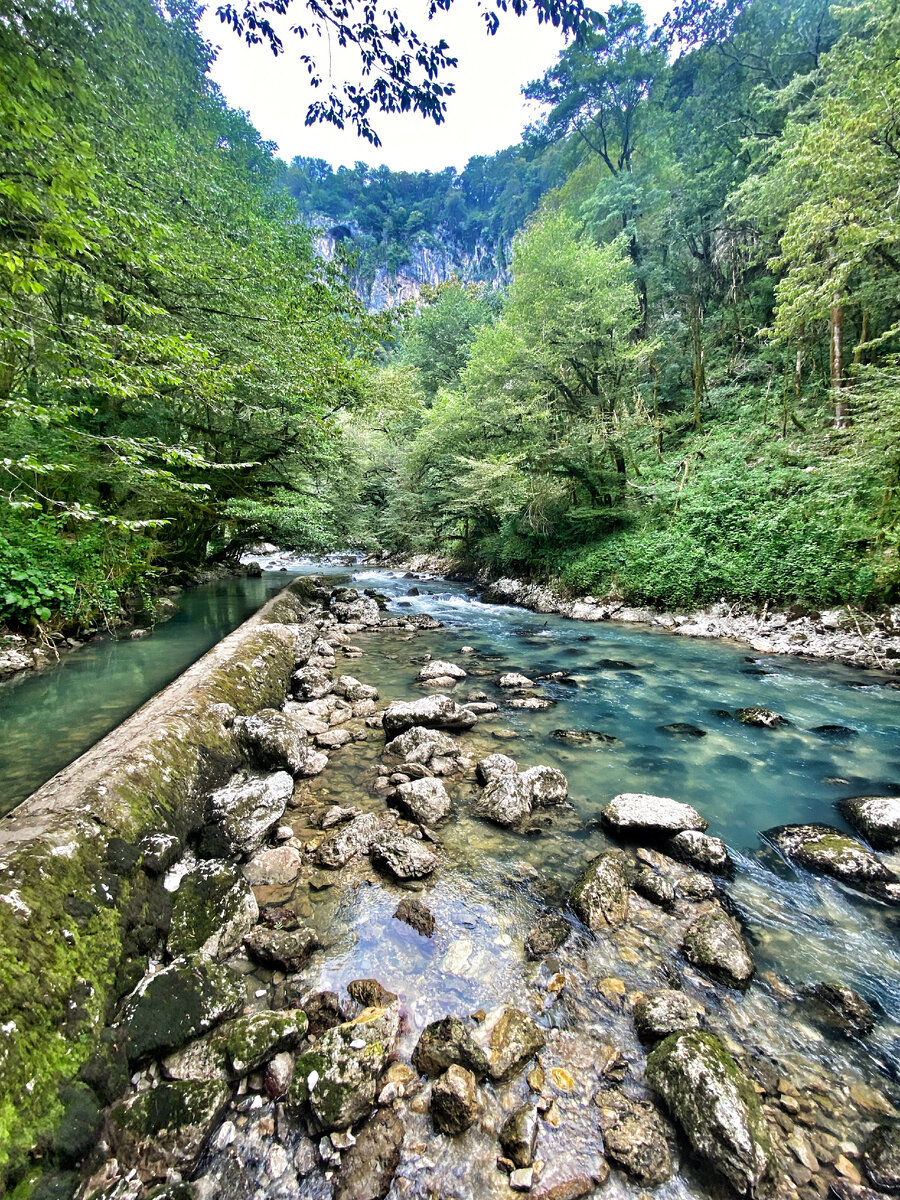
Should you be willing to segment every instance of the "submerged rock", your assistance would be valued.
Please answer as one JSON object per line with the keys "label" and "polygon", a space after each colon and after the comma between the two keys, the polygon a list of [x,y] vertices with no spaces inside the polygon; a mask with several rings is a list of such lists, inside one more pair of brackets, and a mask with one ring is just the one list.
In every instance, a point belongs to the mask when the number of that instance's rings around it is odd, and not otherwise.
{"label": "submerged rock", "polygon": [[667,841],[665,847],[666,851],[679,860],[704,871],[716,874],[724,874],[729,872],[733,866],[725,843],[720,839],[696,830],[685,830],[678,833]]}
{"label": "submerged rock", "polygon": [[598,1093],[595,1099],[599,1110],[599,1122],[603,1137],[604,1150],[607,1158],[618,1165],[640,1186],[655,1188],[670,1178],[673,1170],[666,1123],[653,1105],[646,1101],[633,1100],[617,1089],[608,1089]]}
{"label": "submerged rock", "polygon": [[303,861],[300,851],[293,846],[283,845],[278,847],[261,850],[250,859],[243,867],[243,874],[248,883],[253,887],[287,885],[298,878]]}
{"label": "submerged rock", "polygon": [[485,1077],[489,1071],[488,1055],[473,1039],[471,1031],[461,1018],[453,1016],[447,1016],[426,1026],[421,1035],[412,1055],[412,1064],[419,1073],[433,1078],[443,1073],[454,1063],[471,1071],[479,1078]]}
{"label": "submerged rock", "polygon": [[163,1083],[128,1097],[112,1107],[108,1116],[106,1134],[111,1151],[120,1162],[136,1170],[139,1178],[145,1184],[166,1180],[171,1172],[188,1173],[196,1163],[210,1133],[230,1100],[231,1090],[227,1083],[219,1081],[206,1082],[183,1081]]}
{"label": "submerged rock", "polygon": [[840,882],[892,903],[900,903],[900,880],[883,862],[858,840],[830,826],[819,824],[798,824],[781,826],[767,831],[763,836],[772,843],[791,861],[813,872],[828,876]]}
{"label": "submerged rock", "polygon": [[572,907],[581,921],[593,931],[622,924],[627,919],[629,899],[628,861],[623,851],[614,850],[601,853],[590,862],[573,888],[570,897]]}
{"label": "submerged rock", "polygon": [[266,929],[260,925],[244,938],[244,944],[253,958],[264,965],[280,969],[290,974],[298,972],[314,951],[322,945],[318,936],[313,929],[305,928],[291,930],[279,929]]}
{"label": "submerged rock", "polygon": [[525,950],[528,958],[534,960],[540,959],[560,948],[571,933],[571,927],[564,917],[555,913],[545,913],[533,924],[525,939]]}
{"label": "submerged rock", "polygon": [[389,1191],[400,1162],[405,1130],[404,1122],[390,1109],[382,1109],[363,1126],[356,1136],[356,1141],[342,1156],[341,1166],[334,1184],[333,1200],[384,1200]]}
{"label": "submerged rock", "polygon": [[396,701],[388,705],[383,714],[383,727],[387,736],[392,737],[414,726],[423,726],[436,729],[465,730],[473,727],[477,721],[477,716],[458,704],[448,696],[434,695],[410,702]]}
{"label": "submerged rock", "polygon": [[239,745],[253,763],[264,770],[288,771],[295,776],[311,776],[319,773],[327,762],[325,756],[313,750],[308,743],[308,733],[305,727],[290,714],[273,709],[262,709],[251,716],[235,718],[234,733]]}
{"label": "submerged rock", "polygon": [[755,1196],[770,1166],[771,1146],[758,1098],[752,1084],[719,1040],[711,1034],[689,1031],[670,1035],[652,1052],[647,1063],[647,1080],[660,1096],[696,1151],[710,1161],[741,1194]]}
{"label": "submerged rock", "polygon": [[520,1010],[512,1007],[500,1007],[487,1014],[484,1021],[475,1031],[474,1040],[487,1053],[488,1073],[494,1081],[507,1080],[520,1070],[546,1044],[543,1032],[533,1020]]}
{"label": "submerged rock", "polygon": [[524,1104],[515,1109],[506,1120],[500,1130],[499,1141],[505,1155],[517,1168],[526,1168],[532,1165],[538,1131],[537,1109],[532,1105]]}
{"label": "submerged rock", "polygon": [[431,1096],[431,1116],[437,1130],[451,1136],[456,1136],[466,1131],[476,1121],[482,1105],[476,1078],[472,1072],[457,1064],[452,1064],[433,1084]]}
{"label": "submerged rock", "polygon": [[863,1161],[866,1174],[875,1187],[892,1192],[900,1191],[900,1126],[880,1126],[875,1130],[866,1147]]}
{"label": "submerged rock", "polygon": [[770,710],[760,707],[755,706],[737,709],[735,715],[743,725],[764,728],[776,728],[786,726],[790,723],[786,718]]}
{"label": "submerged rock", "polygon": [[232,864],[216,861],[200,862],[195,869],[183,877],[173,899],[172,920],[167,943],[170,954],[174,957],[198,955],[211,959],[224,958],[239,946],[244,936],[256,923],[259,913],[257,902],[248,884]]}
{"label": "submerged rock", "polygon": [[422,936],[429,937],[433,935],[435,927],[435,920],[433,915],[426,905],[414,897],[405,897],[399,904],[394,913],[395,918],[407,924]]}
{"label": "submerged rock", "polygon": [[732,987],[745,989],[756,970],[754,963],[739,926],[722,908],[718,908],[697,918],[684,934],[682,949],[687,959],[711,978]]}
{"label": "submerged rock", "polygon": [[556,729],[549,734],[553,738],[574,746],[584,746],[597,745],[606,749],[611,749],[623,746],[624,742],[616,736],[599,731],[583,729],[578,730]]}
{"label": "submerged rock", "polygon": [[819,983],[810,988],[803,1007],[817,1024],[847,1035],[864,1036],[871,1032],[875,1024],[875,1015],[866,1000],[856,992],[844,985],[831,983]]}
{"label": "submerged rock", "polygon": [[848,798],[840,802],[838,806],[841,812],[848,822],[874,846],[881,849],[892,849],[900,845],[900,796],[868,796]]}
{"label": "submerged rock", "polygon": [[430,874],[440,865],[437,856],[427,849],[420,840],[406,836],[394,830],[382,831],[373,841],[370,847],[370,855],[373,862],[399,879],[420,879]]}
{"label": "submerged rock", "polygon": [[126,1041],[129,1059],[135,1061],[174,1050],[228,1018],[240,1012],[244,1002],[244,986],[242,980],[224,967],[199,958],[181,958],[153,974],[144,977],[123,1005],[121,1025]]}
{"label": "submerged rock", "polygon": [[617,834],[638,837],[644,833],[656,836],[677,833],[687,830],[702,831],[706,830],[708,823],[692,806],[669,798],[640,793],[624,793],[617,796],[601,810],[601,820],[605,828]]}
{"label": "submerged rock", "polygon": [[701,738],[706,736],[706,731],[699,727],[690,723],[684,722],[673,722],[668,724],[658,727],[660,731],[672,736],[695,738]]}
{"label": "submerged rock", "polygon": [[288,1097],[294,1105],[306,1101],[324,1131],[345,1129],[366,1117],[374,1106],[377,1079],[395,1048],[399,1031],[399,1009],[396,1004],[385,1008],[367,1008],[355,1019],[327,1030],[312,1049],[297,1057],[294,1079]]}
{"label": "submerged rock", "polygon": [[263,845],[270,831],[280,819],[293,792],[294,783],[291,775],[284,770],[271,774],[239,773],[224,787],[212,793],[206,802],[203,827],[201,831],[199,849],[203,857],[226,858],[250,856]]}
{"label": "submerged rock", "polygon": [[413,726],[386,743],[383,753],[388,756],[394,757],[405,763],[414,763],[426,765],[435,757],[457,757],[461,752],[460,744],[450,735],[439,730],[420,726]]}
{"label": "submerged rock", "polygon": [[683,992],[670,989],[658,989],[644,993],[636,1002],[633,1008],[633,1019],[639,1038],[645,1042],[656,1042],[674,1033],[698,1029],[705,1012],[704,1006]]}
{"label": "submerged rock", "polygon": [[415,821],[428,826],[435,826],[448,817],[451,811],[451,801],[442,780],[432,777],[427,777],[400,784],[397,789],[396,798],[402,807]]}

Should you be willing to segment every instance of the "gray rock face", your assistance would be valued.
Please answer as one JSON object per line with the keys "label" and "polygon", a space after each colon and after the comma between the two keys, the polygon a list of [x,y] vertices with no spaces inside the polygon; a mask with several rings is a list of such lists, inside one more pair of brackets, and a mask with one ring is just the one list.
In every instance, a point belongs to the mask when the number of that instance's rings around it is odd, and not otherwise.
{"label": "gray rock face", "polygon": [[813,872],[831,877],[844,884],[891,903],[900,903],[900,879],[878,858],[859,841],[835,828],[819,824],[782,825],[763,834],[791,861]]}
{"label": "gray rock face", "polygon": [[533,924],[525,939],[525,948],[528,959],[538,960],[554,952],[562,946],[571,932],[571,927],[564,917],[555,913],[545,913]]}
{"label": "gray rock face", "polygon": [[340,1170],[335,1181],[333,1200],[383,1200],[389,1191],[400,1161],[405,1129],[403,1121],[390,1109],[382,1109],[366,1123],[357,1135],[355,1143],[343,1154]]}
{"label": "gray rock face", "polygon": [[173,900],[172,921],[168,937],[168,950],[173,957],[198,955],[212,959],[224,958],[239,946],[244,936],[256,923],[259,913],[257,902],[247,882],[231,864],[218,861],[200,862],[195,869],[183,877]]}
{"label": "gray rock face", "polygon": [[550,766],[538,765],[521,772],[521,779],[529,791],[532,808],[548,807],[564,804],[568,796],[568,783],[563,772]]}
{"label": "gray rock face", "polygon": [[474,810],[477,816],[503,826],[508,827],[518,824],[531,814],[531,790],[520,774],[494,775],[474,801]]}
{"label": "gray rock face", "polygon": [[112,1152],[122,1161],[133,1165],[141,1181],[147,1185],[165,1180],[171,1171],[187,1172],[195,1165],[210,1132],[227,1105],[231,1094],[230,1086],[222,1081],[206,1082],[167,1082],[130,1096],[112,1107],[107,1122],[107,1135]]}
{"label": "gray rock face", "polygon": [[396,701],[388,705],[383,714],[383,727],[387,736],[392,737],[414,726],[423,726],[435,729],[464,730],[472,728],[477,722],[476,715],[463,708],[448,696],[434,695],[410,702]]}
{"label": "gray rock face", "polygon": [[601,819],[605,828],[617,834],[639,838],[643,834],[657,837],[666,834],[678,833],[685,830],[705,831],[708,823],[693,807],[669,798],[640,793],[624,793],[618,795],[601,810]]}
{"label": "gray rock face", "polygon": [[238,774],[224,787],[212,793],[207,800],[204,814],[205,824],[200,836],[200,852],[207,857],[220,858],[250,856],[262,846],[270,830],[280,819],[293,792],[293,777],[286,770],[267,775],[244,773]]}
{"label": "gray rock face", "polygon": [[400,879],[419,879],[431,874],[439,864],[437,856],[427,849],[420,840],[406,836],[394,830],[386,830],[374,839],[370,847],[370,856],[375,864]]}
{"label": "gray rock face", "polygon": [[282,970],[290,974],[299,971],[313,953],[321,944],[317,934],[311,929],[305,928],[291,930],[279,929],[269,929],[259,926],[244,938],[246,948],[253,958],[264,965]]}
{"label": "gray rock face", "polygon": [[298,1057],[289,1098],[294,1105],[307,1101],[322,1128],[327,1131],[345,1129],[366,1117],[374,1106],[377,1080],[396,1045],[400,1019],[398,1005],[366,1009],[355,1019],[337,1026],[324,1033],[311,1050]]}
{"label": "gray rock face", "polygon": [[435,757],[457,757],[461,751],[459,743],[449,735],[438,730],[414,725],[388,742],[384,748],[384,754],[398,759],[402,762],[426,765]]}
{"label": "gray rock face", "polygon": [[534,686],[534,682],[526,676],[520,673],[510,672],[501,676],[498,681],[498,686],[505,688],[517,688],[530,687]]}
{"label": "gray rock face", "polygon": [[864,1165],[866,1174],[875,1187],[892,1192],[900,1191],[900,1126],[881,1126],[874,1131],[866,1148],[864,1156]]}
{"label": "gray rock face", "polygon": [[716,874],[724,874],[730,871],[733,865],[729,856],[726,844],[720,839],[699,831],[687,830],[678,833],[667,841],[665,850],[680,861],[685,862],[700,870]]}
{"label": "gray rock face", "polygon": [[477,1078],[484,1078],[489,1072],[488,1056],[475,1042],[468,1026],[459,1017],[447,1016],[426,1026],[421,1035],[412,1056],[412,1064],[419,1073],[433,1078],[442,1074],[453,1064],[460,1065],[474,1073]]}
{"label": "gray rock face", "polygon": [[177,1049],[222,1021],[239,1013],[244,1004],[244,988],[242,979],[223,967],[198,958],[190,959],[181,958],[152,975],[145,976],[127,999],[123,1007],[121,1024],[126,1040],[129,1059],[136,1061]]}
{"label": "gray rock face", "polygon": [[685,932],[682,949],[688,960],[711,978],[732,987],[741,989],[746,988],[755,970],[754,962],[738,925],[723,909],[718,908],[699,917]]}
{"label": "gray rock face", "polygon": [[769,1137],[754,1088],[718,1039],[709,1034],[692,1031],[670,1035],[652,1052],[647,1062],[647,1080],[660,1096],[696,1151],[708,1159],[740,1194],[755,1196],[769,1168],[771,1157]]}
{"label": "gray rock face", "polygon": [[314,753],[308,745],[308,734],[306,728],[290,714],[273,709],[262,709],[251,716],[235,718],[234,733],[239,745],[253,764],[265,770],[288,771],[293,775],[305,775],[308,771],[310,758]]}
{"label": "gray rock face", "polygon": [[474,1032],[474,1041],[486,1052],[489,1076],[496,1081],[509,1079],[525,1066],[528,1061],[544,1047],[545,1041],[543,1031],[532,1019],[518,1009],[510,1007],[500,1007],[487,1014],[484,1021]]}
{"label": "gray rock face", "polygon": [[479,782],[484,785],[502,776],[518,774],[518,764],[512,757],[499,753],[494,753],[479,761],[476,766],[476,775]]}
{"label": "gray rock face", "polygon": [[432,660],[423,666],[418,673],[417,680],[421,682],[426,682],[440,678],[444,679],[459,680],[466,678],[467,672],[457,665],[443,660]]}
{"label": "gray rock face", "polygon": [[519,1168],[528,1168],[533,1162],[538,1129],[537,1109],[532,1105],[524,1104],[513,1111],[501,1127],[499,1138],[505,1156]]}
{"label": "gray rock face", "polygon": [[629,900],[628,862],[623,852],[614,850],[601,853],[590,862],[573,888],[570,897],[572,907],[581,921],[593,931],[622,924],[627,919]]}
{"label": "gray rock face", "polygon": [[451,1136],[456,1136],[466,1131],[476,1120],[481,1108],[481,1101],[475,1076],[463,1067],[453,1063],[433,1085],[431,1096],[431,1116],[437,1130]]}
{"label": "gray rock face", "polygon": [[368,853],[373,841],[385,828],[385,821],[376,814],[362,814],[338,829],[321,843],[316,852],[316,862],[321,866],[336,869],[345,865],[351,858]]}
{"label": "gray rock face", "polygon": [[287,885],[298,878],[302,864],[302,854],[294,847],[287,844],[273,848],[263,849],[256,854],[242,867],[244,877],[251,886],[260,886]]}
{"label": "gray rock face", "polygon": [[596,1100],[606,1156],[624,1170],[635,1183],[644,1187],[657,1187],[672,1176],[672,1163],[666,1124],[652,1103],[633,1100],[617,1089],[608,1089],[598,1093]]}
{"label": "gray rock face", "polygon": [[856,797],[841,801],[839,807],[848,822],[874,846],[880,849],[892,849],[900,845],[900,796],[885,796],[881,797]]}
{"label": "gray rock face", "polygon": [[448,817],[451,810],[451,800],[440,778],[426,777],[401,784],[397,789],[397,799],[401,806],[414,820],[429,826],[436,825]]}
{"label": "gray rock face", "polygon": [[698,1029],[705,1012],[704,1006],[683,992],[667,989],[659,989],[644,993],[635,1004],[633,1010],[633,1019],[638,1036],[645,1042],[656,1042],[674,1033]]}

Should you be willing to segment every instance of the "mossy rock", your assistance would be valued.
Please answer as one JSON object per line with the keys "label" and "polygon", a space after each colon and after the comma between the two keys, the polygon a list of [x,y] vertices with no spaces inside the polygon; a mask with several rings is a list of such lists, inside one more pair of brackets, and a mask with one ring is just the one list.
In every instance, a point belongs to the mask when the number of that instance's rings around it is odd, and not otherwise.
{"label": "mossy rock", "polygon": [[139,1061],[179,1048],[195,1037],[240,1012],[246,996],[243,980],[222,966],[195,958],[176,960],[167,967],[144,979],[124,1005],[121,1028],[126,1039],[129,1060]]}
{"label": "mossy rock", "polygon": [[628,859],[622,851],[612,850],[597,855],[588,865],[572,889],[569,901],[577,915],[589,929],[596,931],[621,924],[627,919],[629,903]]}
{"label": "mossy rock", "polygon": [[223,1082],[179,1081],[164,1083],[131,1096],[114,1106],[108,1114],[107,1136],[112,1152],[124,1168],[135,1168],[144,1183],[163,1182],[172,1170],[186,1172],[196,1163],[208,1136],[231,1099],[231,1087]]}
{"label": "mossy rock", "polygon": [[277,1012],[265,1011],[248,1014],[227,1022],[203,1038],[194,1041],[164,1060],[163,1068],[168,1078],[186,1080],[237,1079],[257,1069],[277,1053],[294,1048],[305,1035],[308,1025],[305,1013],[298,1009]]}
{"label": "mossy rock", "polygon": [[212,959],[223,958],[235,950],[257,921],[259,913],[257,902],[251,889],[236,867],[225,861],[200,862],[195,869],[183,877],[174,898],[171,926],[168,939],[169,952],[174,957],[197,955]]}

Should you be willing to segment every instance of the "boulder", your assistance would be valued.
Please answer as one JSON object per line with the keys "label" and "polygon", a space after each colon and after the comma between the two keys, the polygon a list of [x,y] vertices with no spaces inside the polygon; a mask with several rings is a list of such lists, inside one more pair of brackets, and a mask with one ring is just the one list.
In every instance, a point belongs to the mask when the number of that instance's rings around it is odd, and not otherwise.
{"label": "boulder", "polygon": [[563,772],[550,766],[538,765],[522,771],[520,776],[530,793],[532,808],[555,806],[566,802],[568,795],[568,783]]}
{"label": "boulder", "polygon": [[426,682],[438,679],[448,679],[456,681],[466,678],[467,672],[457,665],[443,660],[432,660],[424,665],[417,674],[417,681]]}
{"label": "boulder", "polygon": [[350,704],[369,700],[374,701],[379,698],[379,693],[376,687],[362,683],[357,679],[348,675],[342,675],[333,683],[332,690],[334,694],[345,699]]}
{"label": "boulder", "polygon": [[665,909],[671,908],[675,900],[675,891],[673,885],[666,877],[649,867],[645,867],[638,871],[632,882],[632,886],[635,891],[647,899]]}
{"label": "boulder", "polygon": [[406,1126],[392,1109],[381,1110],[365,1124],[356,1136],[356,1141],[342,1155],[341,1166],[334,1183],[333,1200],[384,1200],[390,1189],[400,1161]]}
{"label": "boulder", "polygon": [[659,989],[645,992],[635,1002],[632,1012],[635,1028],[642,1042],[656,1042],[674,1033],[698,1029],[705,1014],[704,1006],[683,992],[669,989]]}
{"label": "boulder", "polygon": [[351,859],[359,855],[368,853],[373,841],[385,828],[385,820],[381,817],[372,813],[359,816],[342,826],[320,843],[315,856],[317,864],[332,869],[336,869],[345,865]]}
{"label": "boulder", "polygon": [[468,1026],[458,1017],[448,1016],[426,1025],[412,1054],[412,1064],[419,1073],[431,1077],[441,1076],[452,1064],[461,1065],[479,1078],[485,1077],[489,1071],[488,1055],[476,1043]]}
{"label": "boulder", "polygon": [[494,753],[478,761],[476,765],[476,776],[481,785],[486,785],[494,780],[505,776],[518,774],[519,770],[517,762],[509,756],[501,753]]}
{"label": "boulder", "polygon": [[317,1039],[328,1030],[348,1021],[351,1015],[336,992],[327,990],[320,990],[303,994],[297,997],[299,1005],[306,1014],[309,1023],[308,1032],[310,1038]]}
{"label": "boulder", "polygon": [[900,845],[900,796],[867,796],[849,798],[840,802],[838,807],[847,821],[875,847],[881,849],[892,849]]}
{"label": "boulder", "polygon": [[431,874],[439,864],[437,856],[425,847],[420,840],[402,834],[395,830],[385,830],[374,839],[370,847],[370,857],[375,864],[400,879],[419,879]]}
{"label": "boulder", "polygon": [[883,862],[858,840],[830,826],[819,824],[798,824],[781,826],[767,831],[763,836],[777,847],[790,861],[815,873],[830,877],[846,885],[891,903],[900,903],[900,879]]}
{"label": "boulder", "polygon": [[258,925],[244,940],[246,948],[252,957],[262,965],[279,969],[289,974],[299,971],[315,950],[322,945],[318,936],[311,928],[302,928],[290,930],[280,929],[269,929]]}
{"label": "boulder", "polygon": [[501,676],[498,681],[498,686],[505,688],[517,688],[530,687],[534,686],[534,682],[523,674],[514,672],[510,672]]}
{"label": "boulder", "polygon": [[453,1064],[433,1083],[431,1097],[431,1114],[436,1130],[454,1137],[463,1133],[474,1123],[482,1106],[476,1079],[472,1072],[457,1064]]}
{"label": "boulder", "polygon": [[282,845],[275,848],[270,848],[259,851],[243,867],[244,878],[252,887],[269,886],[284,886],[293,882],[298,878],[302,865],[302,856],[299,850],[289,845]]}
{"label": "boulder", "polygon": [[519,773],[496,775],[489,781],[482,791],[475,799],[473,807],[477,816],[491,821],[499,825],[509,827],[517,824],[530,815],[532,801],[530,788]]}
{"label": "boulder", "polygon": [[188,1173],[197,1162],[208,1137],[231,1099],[231,1088],[223,1081],[181,1081],[161,1083],[157,1086],[132,1095],[114,1105],[107,1116],[106,1137],[112,1155],[136,1170],[139,1179],[146,1185],[166,1180],[173,1172]]}
{"label": "boulder", "polygon": [[789,725],[788,719],[776,713],[761,707],[754,707],[737,709],[735,715],[742,724],[753,727],[766,728],[777,728]]}
{"label": "boulder", "polygon": [[382,716],[383,725],[386,735],[391,738],[414,726],[422,726],[435,729],[464,730],[472,728],[477,723],[477,716],[461,706],[449,697],[444,695],[433,695],[411,702],[395,701],[388,705]]}
{"label": "boulder", "polygon": [[204,857],[227,858],[250,856],[263,845],[269,832],[279,821],[293,792],[293,777],[287,771],[279,771],[273,774],[239,773],[224,787],[212,793],[206,802],[203,827],[200,834],[199,851]]}
{"label": "boulder", "polygon": [[299,1009],[278,1012],[264,1011],[251,1013],[226,1022],[210,1033],[169,1056],[163,1062],[164,1074],[171,1079],[236,1079],[256,1070],[276,1054],[295,1048],[306,1033],[308,1024],[306,1015]]}
{"label": "boulder", "polygon": [[460,754],[461,748],[458,742],[449,735],[438,730],[421,726],[413,726],[386,743],[383,753],[404,762],[426,765],[436,756],[453,758]]}
{"label": "boulder", "polygon": [[139,845],[141,867],[151,875],[164,875],[182,855],[182,844],[179,838],[173,835],[158,833],[153,833],[142,839]]}
{"label": "boulder", "polygon": [[600,853],[589,863],[574,886],[570,895],[570,903],[580,920],[593,931],[622,924],[627,919],[629,898],[628,861],[623,851],[614,850]]}
{"label": "boulder", "polygon": [[863,1161],[866,1175],[875,1187],[891,1192],[900,1191],[900,1126],[879,1126],[871,1136],[865,1150]]}
{"label": "boulder", "polygon": [[153,974],[145,976],[125,1001],[120,1024],[126,1043],[129,1060],[137,1061],[178,1049],[223,1021],[238,1014],[243,1007],[245,991],[243,981],[224,967],[199,958],[181,958]]}
{"label": "boulder", "polygon": [[451,800],[441,779],[426,777],[401,784],[397,787],[396,800],[412,819],[427,826],[433,826],[438,824],[449,816],[451,809]]}
{"label": "boulder", "polygon": [[538,918],[529,931],[525,940],[525,949],[527,957],[532,960],[537,960],[553,953],[561,947],[571,932],[571,928],[567,920],[558,913],[545,913]]}
{"label": "boulder", "polygon": [[861,995],[844,985],[832,983],[818,983],[810,988],[803,1008],[815,1022],[824,1028],[850,1036],[864,1037],[871,1032],[875,1024],[875,1015],[868,1003]]}
{"label": "boulder", "polygon": [[414,897],[406,897],[400,901],[394,913],[394,917],[408,925],[422,936],[429,937],[433,935],[435,927],[435,920],[433,915],[426,905]]}
{"label": "boulder", "polygon": [[696,830],[684,830],[668,839],[664,848],[671,856],[700,870],[715,874],[724,874],[730,872],[733,867],[725,842],[720,839]]}
{"label": "boulder", "polygon": [[173,898],[172,919],[167,943],[169,952],[173,957],[197,955],[212,959],[224,958],[235,950],[258,919],[259,912],[256,900],[248,884],[233,865],[218,861],[199,862],[195,869],[183,877]]}
{"label": "boulder", "polygon": [[396,1046],[400,1021],[399,1007],[395,1004],[385,1008],[367,1008],[357,1018],[326,1031],[310,1050],[298,1056],[288,1100],[294,1105],[307,1101],[320,1126],[326,1131],[345,1129],[368,1116],[375,1103],[377,1080]]}
{"label": "boulder", "polygon": [[646,1072],[648,1081],[660,1096],[695,1150],[710,1161],[740,1194],[755,1196],[770,1166],[771,1145],[758,1098],[751,1082],[743,1073],[717,1037],[697,1030],[669,1035],[649,1056]]}
{"label": "boulder", "polygon": [[250,716],[236,718],[234,722],[234,733],[240,747],[253,764],[265,770],[281,771],[285,770],[296,776],[306,773],[311,752],[306,728],[290,714],[273,709],[262,709]]}
{"label": "boulder", "polygon": [[604,1151],[608,1159],[622,1168],[635,1183],[642,1187],[655,1188],[671,1177],[673,1170],[666,1123],[651,1102],[633,1100],[617,1089],[611,1088],[597,1093],[596,1100],[599,1112],[598,1120],[603,1136]]}
{"label": "boulder", "polygon": [[387,990],[375,978],[361,978],[349,982],[347,986],[348,993],[354,1001],[364,1008],[377,1007],[387,1007],[398,999],[397,995]]}
{"label": "boulder", "polygon": [[520,1010],[510,1007],[500,1007],[487,1014],[483,1023],[478,1026],[473,1035],[475,1042],[487,1054],[488,1074],[495,1081],[507,1080],[519,1071],[546,1044],[543,1032],[533,1020]]}
{"label": "boulder", "polygon": [[601,820],[605,828],[613,833],[638,839],[643,835],[657,837],[686,830],[705,831],[708,823],[692,806],[669,798],[640,793],[623,793],[614,797],[612,801],[601,810]]}
{"label": "boulder", "polygon": [[325,672],[317,668],[307,666],[295,672],[291,678],[291,690],[293,695],[305,699],[320,699],[330,694],[332,689],[332,680]]}
{"label": "boulder", "polygon": [[747,988],[756,968],[738,923],[719,906],[699,917],[686,930],[682,944],[682,950],[689,962],[713,979],[732,987],[742,989]]}
{"label": "boulder", "polygon": [[537,1109],[532,1105],[524,1104],[515,1109],[506,1120],[500,1129],[499,1140],[505,1156],[518,1168],[526,1168],[532,1165],[538,1131]]}

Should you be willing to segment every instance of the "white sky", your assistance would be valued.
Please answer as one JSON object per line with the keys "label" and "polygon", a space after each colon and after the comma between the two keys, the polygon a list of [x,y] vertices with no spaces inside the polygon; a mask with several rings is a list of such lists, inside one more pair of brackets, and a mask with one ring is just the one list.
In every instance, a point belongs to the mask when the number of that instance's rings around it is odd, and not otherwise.
{"label": "white sky", "polygon": [[[460,64],[446,76],[456,84],[456,94],[448,98],[445,122],[439,126],[415,113],[373,116],[383,146],[375,149],[349,126],[343,130],[324,124],[308,127],[303,124],[310,99],[326,95],[325,85],[316,91],[309,84],[306,69],[298,60],[301,47],[315,49],[312,42],[303,42],[284,29],[285,53],[276,59],[266,46],[249,47],[215,17],[218,0],[212,0],[202,22],[203,33],[220,51],[211,73],[232,106],[246,111],[264,138],[277,144],[280,156],[289,161],[297,155],[321,157],[335,166],[360,161],[399,170],[438,170],[451,165],[461,169],[472,155],[489,155],[520,140],[523,129],[536,112],[521,94],[521,87],[544,74],[564,45],[562,35],[550,25],[539,25],[532,12],[521,18],[502,13],[499,33],[488,37],[476,0],[456,0],[449,13],[441,13],[431,22],[415,15],[425,9],[424,0],[401,0],[400,13],[423,37],[435,42],[443,35]],[[664,0],[644,0],[649,25],[657,24],[670,5]],[[303,0],[295,0],[287,25],[299,21]],[[333,58],[335,70],[339,69],[341,50]],[[319,66],[327,62],[327,47]]]}

